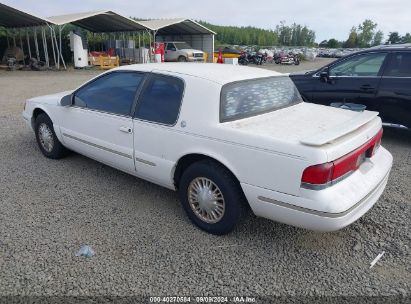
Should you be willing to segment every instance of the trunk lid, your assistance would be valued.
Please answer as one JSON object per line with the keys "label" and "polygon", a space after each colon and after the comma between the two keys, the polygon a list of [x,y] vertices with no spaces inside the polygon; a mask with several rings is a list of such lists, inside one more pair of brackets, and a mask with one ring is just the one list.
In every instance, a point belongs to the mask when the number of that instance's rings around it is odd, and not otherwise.
{"label": "trunk lid", "polygon": [[381,127],[381,120],[377,117],[378,113],[369,111],[357,112],[309,103],[301,103],[290,107],[264,114],[227,123],[231,127],[241,132],[253,134],[269,139],[273,139],[302,146],[309,148],[320,148],[327,151],[329,159],[334,159],[351,151],[359,147],[376,134]]}

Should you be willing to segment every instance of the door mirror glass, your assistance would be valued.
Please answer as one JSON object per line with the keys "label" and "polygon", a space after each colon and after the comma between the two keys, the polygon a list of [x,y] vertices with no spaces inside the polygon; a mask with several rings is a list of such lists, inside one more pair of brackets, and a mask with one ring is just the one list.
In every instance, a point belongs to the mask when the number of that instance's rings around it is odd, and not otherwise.
{"label": "door mirror glass", "polygon": [[72,104],[72,94],[71,94],[64,96],[60,101],[60,105],[65,107],[67,106],[71,106]]}

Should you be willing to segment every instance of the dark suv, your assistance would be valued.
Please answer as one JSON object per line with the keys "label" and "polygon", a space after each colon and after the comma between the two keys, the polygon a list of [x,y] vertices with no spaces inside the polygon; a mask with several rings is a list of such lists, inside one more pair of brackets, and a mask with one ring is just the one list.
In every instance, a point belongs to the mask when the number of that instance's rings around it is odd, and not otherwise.
{"label": "dark suv", "polygon": [[351,54],[333,62],[319,70],[307,72],[303,74],[291,74],[290,76],[306,101],[325,105],[329,105],[334,102],[344,102],[365,105],[367,110],[378,111],[385,125],[411,128],[411,44],[403,44],[401,45],[386,45],[372,48]]}

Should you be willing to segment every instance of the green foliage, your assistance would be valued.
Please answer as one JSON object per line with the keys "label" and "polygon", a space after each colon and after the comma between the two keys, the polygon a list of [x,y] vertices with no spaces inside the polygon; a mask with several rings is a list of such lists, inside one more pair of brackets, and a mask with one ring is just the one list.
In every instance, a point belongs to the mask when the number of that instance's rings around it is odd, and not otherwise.
{"label": "green foliage", "polygon": [[290,26],[286,26],[285,21],[281,21],[280,24],[276,26],[276,31],[278,38],[278,44],[284,46],[313,46],[315,43],[315,31],[311,30],[306,26],[302,26],[298,24],[294,23]]}
{"label": "green foliage", "polygon": [[407,33],[403,36],[399,36],[401,35],[397,32],[390,32],[386,44],[390,44],[405,43],[411,43],[411,34],[409,33]]}
{"label": "green foliage", "polygon": [[382,44],[384,37],[384,33],[380,30],[376,31],[377,25],[378,24],[369,19],[365,19],[361,24],[357,26],[353,26],[350,31],[348,39],[343,43],[343,47],[348,48],[355,48],[359,47],[361,48],[373,46]]}
{"label": "green foliage", "polygon": [[216,44],[225,45],[225,44],[234,45],[257,45],[261,46],[276,45],[277,43],[277,34],[271,30],[267,30],[249,26],[245,27],[227,26],[223,26],[215,25],[208,23],[204,21],[199,21],[199,23],[217,33],[216,38]]}
{"label": "green foliage", "polygon": [[406,33],[403,37],[402,35],[401,42],[404,43],[411,43],[411,35],[410,33]]}
{"label": "green foliage", "polygon": [[312,46],[315,42],[315,32],[309,29],[305,26],[302,26],[294,23],[290,26],[286,26],[284,22],[277,26],[275,30],[262,29],[249,26],[245,27],[213,25],[204,21],[199,21],[199,23],[212,30],[217,33],[216,40],[216,45],[246,45],[269,46],[279,45],[290,46]]}
{"label": "green foliage", "polygon": [[380,30],[379,30],[375,33],[372,44],[374,46],[381,45],[384,38],[384,33]]}
{"label": "green foliage", "polygon": [[363,21],[363,23],[358,26],[358,47],[367,47],[371,46],[371,43],[375,34],[375,30],[378,24],[369,19],[367,19]]}
{"label": "green foliage", "polygon": [[388,44],[394,44],[399,43],[401,42],[401,38],[398,32],[390,32],[389,35],[389,37],[387,41]]}
{"label": "green foliage", "polygon": [[342,44],[342,43],[337,40],[333,38],[331,39],[329,39],[326,45],[329,48],[340,48]]}
{"label": "green foliage", "polygon": [[357,28],[354,26],[353,26],[350,31],[349,36],[347,40],[344,44],[343,46],[346,48],[354,48],[358,46],[358,39]]}

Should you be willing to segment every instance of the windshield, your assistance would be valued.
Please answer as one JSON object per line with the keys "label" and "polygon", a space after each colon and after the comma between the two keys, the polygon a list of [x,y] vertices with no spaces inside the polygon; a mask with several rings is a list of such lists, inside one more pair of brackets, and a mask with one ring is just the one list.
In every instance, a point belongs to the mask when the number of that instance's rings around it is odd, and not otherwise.
{"label": "windshield", "polygon": [[221,122],[234,120],[257,115],[293,105],[303,101],[297,89],[291,79],[287,76],[276,76],[278,77],[261,78],[248,80],[226,84],[222,89],[220,105],[220,120]]}
{"label": "windshield", "polygon": [[184,42],[176,42],[174,43],[177,49],[191,49],[192,47],[188,44]]}

